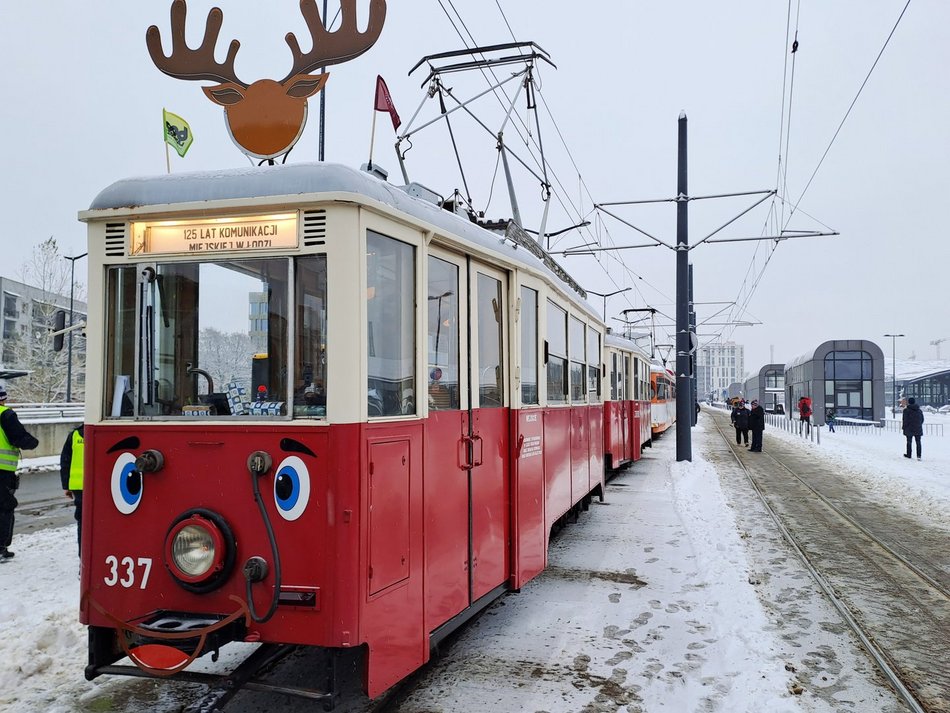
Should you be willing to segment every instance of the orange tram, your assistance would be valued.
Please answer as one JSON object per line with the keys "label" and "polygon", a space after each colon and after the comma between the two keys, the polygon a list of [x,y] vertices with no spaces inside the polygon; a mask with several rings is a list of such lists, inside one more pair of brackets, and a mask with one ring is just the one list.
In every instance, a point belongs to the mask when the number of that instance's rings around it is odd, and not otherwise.
{"label": "orange tram", "polygon": [[674,373],[661,365],[654,363],[651,367],[651,430],[654,435],[662,434],[676,423],[676,378]]}
{"label": "orange tram", "polygon": [[[517,590],[545,569],[551,529],[604,493],[607,472],[631,464],[659,431],[656,413],[674,397],[637,345],[610,335],[580,288],[518,225],[496,232],[443,208],[438,197],[419,185],[396,187],[373,175],[334,164],[298,164],[119,181],[101,192],[79,219],[88,224],[89,274],[86,469],[82,546],[81,621],[89,626],[88,679],[108,673],[223,682],[189,670],[191,662],[232,642],[260,642],[252,656],[225,680],[231,696],[257,664],[272,661],[300,646],[320,648],[329,660],[356,653],[366,695],[376,697],[426,662],[437,642],[504,593]],[[333,675],[315,670],[309,695],[332,707],[340,694]]]}

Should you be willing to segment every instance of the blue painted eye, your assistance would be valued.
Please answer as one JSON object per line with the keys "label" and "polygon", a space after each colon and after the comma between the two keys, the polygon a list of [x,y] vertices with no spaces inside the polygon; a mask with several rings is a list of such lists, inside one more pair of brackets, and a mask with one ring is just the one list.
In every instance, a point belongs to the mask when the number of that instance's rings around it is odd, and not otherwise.
{"label": "blue painted eye", "polygon": [[143,485],[142,475],[135,467],[135,456],[130,453],[124,453],[119,456],[112,470],[111,485],[111,491],[114,504],[121,513],[128,515],[135,511],[142,499]]}
{"label": "blue painted eye", "polygon": [[291,456],[284,459],[278,468],[274,483],[274,497],[278,512],[285,520],[292,521],[298,519],[306,508],[309,501],[310,491],[310,476],[306,465],[299,457]]}

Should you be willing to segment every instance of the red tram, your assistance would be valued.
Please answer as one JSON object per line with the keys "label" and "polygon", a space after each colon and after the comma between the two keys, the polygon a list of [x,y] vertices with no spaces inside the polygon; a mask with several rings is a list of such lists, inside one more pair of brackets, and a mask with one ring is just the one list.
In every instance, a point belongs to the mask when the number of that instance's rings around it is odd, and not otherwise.
{"label": "red tram", "polygon": [[610,392],[604,403],[604,445],[606,468],[610,471],[627,465],[640,459],[643,449],[652,445],[650,362],[649,357],[632,341],[613,335],[607,335],[605,339],[605,352],[606,370],[610,378]]}
{"label": "red tram", "polygon": [[139,672],[114,663],[127,655],[140,670],[159,677],[183,673],[195,658],[233,641],[320,647],[330,652],[362,650],[365,692],[373,698],[426,662],[433,645],[506,591],[517,590],[545,568],[552,525],[604,492],[605,456],[613,469],[635,459],[650,439],[646,359],[634,345],[611,337],[572,279],[513,223],[502,236],[442,208],[422,186],[396,187],[366,173],[331,164],[294,165],[119,181],[103,191],[79,218],[88,224],[90,261],[85,504],[82,544],[81,618],[89,630],[89,676]]}

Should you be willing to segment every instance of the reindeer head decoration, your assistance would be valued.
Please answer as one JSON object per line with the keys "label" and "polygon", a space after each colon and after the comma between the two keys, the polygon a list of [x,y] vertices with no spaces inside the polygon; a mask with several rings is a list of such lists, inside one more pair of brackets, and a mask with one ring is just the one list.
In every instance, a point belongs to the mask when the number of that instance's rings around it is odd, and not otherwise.
{"label": "reindeer head decoration", "polygon": [[370,48],[379,37],[386,14],[386,0],[371,0],[367,30],[359,32],[356,25],[356,0],[341,0],[342,19],[340,28],[332,33],[324,28],[315,0],[300,0],[300,8],[312,38],[312,49],[306,53],[302,52],[294,34],[289,32],[285,38],[293,56],[293,68],[283,80],[261,79],[249,85],[240,81],[235,74],[234,63],[240,42],[232,39],[225,61],[221,64],[215,60],[214,54],[224,14],[217,6],[209,12],[202,44],[196,49],[189,48],[185,41],[186,0],[174,0],[171,7],[172,54],[165,57],[159,28],[153,25],[147,29],[146,40],[151,58],[160,71],[178,79],[216,81],[218,85],[202,88],[209,99],[225,108],[226,122],[233,140],[247,155],[261,159],[272,159],[290,151],[302,133],[307,119],[307,98],[319,92],[326,83],[330,73],[309,74],[316,69],[355,58]]}

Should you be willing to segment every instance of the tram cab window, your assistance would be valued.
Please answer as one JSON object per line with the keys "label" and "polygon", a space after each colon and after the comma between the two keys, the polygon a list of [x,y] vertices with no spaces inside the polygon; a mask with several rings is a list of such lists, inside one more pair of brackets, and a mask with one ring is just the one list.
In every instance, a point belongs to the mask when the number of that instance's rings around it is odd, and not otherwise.
{"label": "tram cab window", "polygon": [[414,247],[368,230],[367,237],[367,348],[368,364],[367,411],[370,418],[416,414],[415,395],[415,299],[416,279]]}
{"label": "tram cab window", "polygon": [[274,417],[286,414],[289,298],[288,289],[288,260],[271,258],[208,263],[177,262],[110,269],[107,287],[108,304],[107,367],[104,405],[107,416],[216,418],[226,416]]}
{"label": "tram cab window", "polygon": [[297,259],[295,277],[296,294],[295,303],[295,378],[293,404],[294,417],[322,418],[326,416],[327,392],[328,387],[327,378],[326,338],[327,334],[327,261],[325,256],[308,256]]}

